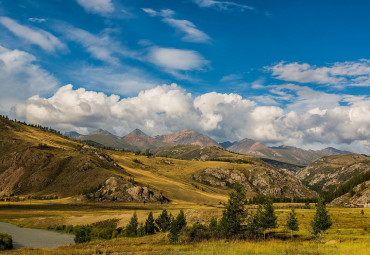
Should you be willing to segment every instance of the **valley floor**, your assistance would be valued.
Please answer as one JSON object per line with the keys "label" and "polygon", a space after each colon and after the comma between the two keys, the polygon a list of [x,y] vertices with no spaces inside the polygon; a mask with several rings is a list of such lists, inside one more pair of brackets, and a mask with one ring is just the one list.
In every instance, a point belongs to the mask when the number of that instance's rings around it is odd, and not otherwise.
{"label": "valley floor", "polygon": [[[266,241],[230,241],[222,240],[180,245],[170,245],[166,234],[160,233],[154,235],[137,238],[119,238],[106,241],[96,240],[88,243],[65,246],[53,250],[37,249],[21,249],[4,253],[15,254],[295,254],[317,255],[322,254],[369,254],[370,248],[370,208],[363,208],[365,214],[361,214],[362,208],[327,208],[333,220],[333,225],[320,241],[313,239],[310,233],[310,223],[315,211],[312,204],[312,209],[296,209],[300,228],[296,234],[296,238],[291,242],[289,235],[284,226],[289,211],[288,207],[292,204],[275,204],[279,227],[273,231],[279,239],[270,239]],[[213,216],[221,216],[222,206],[211,206],[181,203],[174,203],[161,205],[157,203],[138,204],[134,203],[83,203],[77,202],[73,203],[68,199],[58,201],[41,201],[4,203],[0,203],[0,220],[27,227],[42,228],[57,224],[87,224],[111,218],[119,218],[119,226],[125,226],[135,210],[138,214],[139,222],[143,222],[149,212],[153,211],[155,218],[163,208],[175,214],[183,208],[189,224],[196,222],[208,223]],[[256,209],[250,208],[251,212]]]}

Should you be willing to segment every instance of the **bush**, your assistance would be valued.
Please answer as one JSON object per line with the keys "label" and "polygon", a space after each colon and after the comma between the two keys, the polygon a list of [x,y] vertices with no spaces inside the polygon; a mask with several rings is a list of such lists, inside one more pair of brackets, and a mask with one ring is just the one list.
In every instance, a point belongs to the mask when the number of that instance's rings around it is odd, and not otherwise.
{"label": "bush", "polygon": [[77,228],[76,226],[74,233],[75,233],[75,237],[74,239],[75,243],[82,243],[86,242],[91,241],[91,227],[89,226],[78,226]]}
{"label": "bush", "polygon": [[13,248],[13,244],[12,237],[11,235],[5,234],[0,233],[0,251],[7,250],[11,250]]}

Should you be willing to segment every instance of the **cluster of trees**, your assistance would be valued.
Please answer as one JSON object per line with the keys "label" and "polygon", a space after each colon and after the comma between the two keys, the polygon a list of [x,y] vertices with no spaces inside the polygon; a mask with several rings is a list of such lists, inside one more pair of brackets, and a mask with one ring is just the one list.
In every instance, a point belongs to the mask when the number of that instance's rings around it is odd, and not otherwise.
{"label": "cluster of trees", "polygon": [[[273,199],[267,197],[259,207],[255,213],[249,212],[246,208],[247,201],[245,198],[245,191],[242,185],[236,184],[232,192],[223,212],[222,217],[219,221],[214,217],[208,226],[197,223],[190,227],[184,227],[180,233],[180,241],[194,241],[208,239],[217,239],[221,238],[234,239],[242,239],[251,238],[256,239],[261,238],[265,239],[269,231],[278,227],[277,222],[277,218],[273,206]],[[323,201],[319,200],[316,207],[316,213],[312,222],[311,221],[312,232],[315,236],[320,235],[330,227],[332,223]],[[287,217],[285,226],[291,233],[291,238],[293,238],[293,232],[299,230],[299,224],[295,210],[293,208]]]}
{"label": "cluster of trees", "polygon": [[12,236],[7,234],[0,233],[0,251],[7,250],[9,250],[13,248],[13,245]]}
{"label": "cluster of trees", "polygon": [[341,196],[349,192],[352,197],[355,193],[353,189],[353,188],[362,183],[363,185],[366,181],[370,180],[370,171],[368,171],[359,174],[353,177],[349,180],[343,184],[339,186],[332,192],[325,196],[325,200],[326,202],[330,202],[336,198]]}

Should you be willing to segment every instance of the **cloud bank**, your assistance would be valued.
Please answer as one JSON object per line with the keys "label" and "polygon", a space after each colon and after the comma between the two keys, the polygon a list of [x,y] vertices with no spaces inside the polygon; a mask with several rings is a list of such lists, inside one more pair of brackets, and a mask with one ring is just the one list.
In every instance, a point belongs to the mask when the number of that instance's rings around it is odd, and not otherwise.
{"label": "cloud bank", "polygon": [[[232,140],[239,140],[247,137],[270,144],[285,144],[303,147],[310,147],[320,145],[331,145],[342,146],[349,145],[358,150],[369,152],[370,128],[370,97],[358,97],[342,95],[332,101],[338,100],[332,107],[306,104],[300,105],[302,112],[294,111],[294,105],[285,109],[275,106],[262,106],[237,94],[222,94],[214,92],[208,93],[195,97],[176,84],[159,86],[142,91],[137,96],[121,99],[117,96],[80,89],[74,90],[71,84],[60,88],[51,98],[45,98],[34,96],[15,107],[16,116],[26,119],[28,122],[41,123],[66,130],[74,130],[82,132],[97,128],[102,128],[112,131],[119,135],[124,135],[134,129],[139,128],[152,135],[172,132],[187,128],[205,133],[219,141]],[[301,87],[307,91],[299,95],[297,85],[285,86],[284,90],[301,102],[304,93],[324,93],[314,91],[307,87]],[[346,102],[346,106],[341,106],[340,102]]]}

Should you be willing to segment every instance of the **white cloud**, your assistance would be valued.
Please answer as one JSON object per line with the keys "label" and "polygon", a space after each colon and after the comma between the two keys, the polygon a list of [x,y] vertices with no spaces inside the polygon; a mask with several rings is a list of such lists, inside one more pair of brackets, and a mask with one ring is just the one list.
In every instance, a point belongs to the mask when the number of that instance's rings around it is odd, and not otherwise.
{"label": "white cloud", "polygon": [[299,63],[295,62],[291,63],[281,62],[273,66],[265,68],[270,71],[271,71],[273,76],[278,79],[288,81],[293,81],[303,83],[313,83],[331,85],[339,87],[346,86],[370,86],[370,60],[363,59],[358,61],[336,62],[336,63],[322,67],[312,66],[306,63]]}
{"label": "white cloud", "polygon": [[30,17],[32,18],[28,18],[29,21],[34,22],[41,23],[46,22],[46,19],[42,18]]}
{"label": "white cloud", "polygon": [[181,20],[170,18],[164,18],[163,21],[182,32],[186,34],[185,35],[182,39],[183,41],[192,42],[208,42],[210,39],[210,37],[202,31],[196,28],[196,26],[191,22],[187,20]]}
{"label": "white cloud", "polygon": [[183,41],[192,42],[206,42],[210,41],[210,37],[207,34],[200,30],[196,28],[196,26],[191,22],[187,20],[174,19],[172,16],[174,16],[175,12],[169,9],[163,9],[159,12],[149,8],[142,8],[142,10],[148,14],[153,17],[158,16],[163,18],[162,21],[173,27],[179,31],[185,34],[182,38]]}
{"label": "white cloud", "polygon": [[222,11],[237,10],[243,11],[246,10],[253,10],[256,8],[247,5],[239,4],[234,2],[228,1],[208,0],[194,0],[192,1],[198,5],[198,6],[203,7],[214,8]]}
{"label": "white cloud", "polygon": [[63,34],[67,39],[78,43],[84,47],[86,51],[90,53],[93,58],[112,64],[119,64],[119,56],[122,56],[130,58],[138,59],[139,57],[137,53],[124,47],[117,41],[112,38],[104,31],[98,35],[95,35],[87,31],[70,25],[66,23],[61,22],[54,28],[59,32]]}
{"label": "white cloud", "polygon": [[12,106],[22,101],[35,94],[44,95],[54,90],[58,84],[58,82],[52,75],[35,63],[36,59],[34,56],[26,52],[18,50],[10,50],[1,46],[0,47],[0,112],[9,112]]}
{"label": "white cloud", "polygon": [[175,70],[185,71],[196,70],[201,70],[204,66],[208,64],[208,61],[203,58],[198,52],[190,50],[186,50],[180,49],[170,48],[152,47],[149,52],[148,58],[149,62],[166,69]]}
{"label": "white cloud", "polygon": [[106,15],[113,12],[114,10],[114,6],[111,0],[77,0],[78,4],[79,4],[88,12],[102,15]]}
{"label": "white cloud", "polygon": [[15,35],[20,38],[24,39],[33,44],[37,45],[46,51],[50,52],[54,52],[57,50],[61,50],[66,48],[66,45],[63,43],[56,37],[50,33],[41,29],[35,28],[30,28],[26,26],[21,25],[12,19],[5,17],[0,17],[0,23],[4,26]]}
{"label": "white cloud", "polygon": [[[33,97],[24,102],[17,105],[16,110],[17,116],[32,122],[47,124],[58,128],[80,130],[85,130],[99,128],[107,129],[123,136],[135,128],[139,128],[151,135],[173,132],[186,128],[205,133],[220,141],[231,140],[239,140],[247,137],[270,144],[283,144],[308,147],[320,145],[335,145],[342,147],[349,145],[363,152],[369,152],[368,142],[370,138],[370,98],[366,96],[352,96],[342,95],[338,100],[346,100],[348,105],[316,106],[305,104],[299,105],[306,110],[299,112],[288,106],[286,110],[276,106],[260,106],[250,100],[243,98],[237,94],[222,94],[213,92],[194,97],[176,84],[158,86],[154,88],[142,91],[137,96],[121,99],[116,95],[109,96],[99,93],[82,89],[73,90],[71,85],[64,86],[60,89],[50,98]],[[297,100],[303,100],[304,94],[297,95]],[[293,91],[299,89],[292,87]]]}

